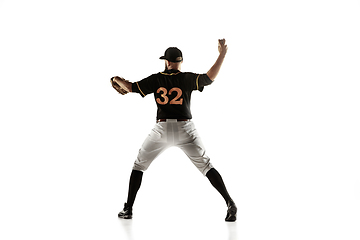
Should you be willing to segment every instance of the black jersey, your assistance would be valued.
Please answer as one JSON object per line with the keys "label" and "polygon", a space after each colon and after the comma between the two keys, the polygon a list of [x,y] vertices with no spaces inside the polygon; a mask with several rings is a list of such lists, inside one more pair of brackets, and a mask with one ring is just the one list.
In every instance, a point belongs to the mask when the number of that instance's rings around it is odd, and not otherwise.
{"label": "black jersey", "polygon": [[205,74],[198,74],[187,72],[181,72],[177,70],[167,70],[167,71],[156,73],[138,82],[132,83],[132,92],[140,93],[142,97],[144,97],[149,94],[154,93],[154,97],[158,108],[157,113],[157,119],[191,119],[192,117],[190,107],[191,94],[193,90],[198,90],[202,92],[205,86],[210,85],[213,81]]}

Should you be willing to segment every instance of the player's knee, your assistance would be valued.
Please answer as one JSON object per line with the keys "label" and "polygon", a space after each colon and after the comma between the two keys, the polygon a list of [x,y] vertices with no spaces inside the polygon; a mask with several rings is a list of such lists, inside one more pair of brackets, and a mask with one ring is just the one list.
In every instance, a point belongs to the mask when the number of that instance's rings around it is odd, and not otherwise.
{"label": "player's knee", "polygon": [[142,171],[143,172],[147,170],[149,166],[139,164],[135,162],[133,168],[133,170],[140,171]]}
{"label": "player's knee", "polygon": [[206,175],[213,167],[211,163],[209,161],[204,168],[200,170],[201,169],[199,169],[202,173],[205,177]]}

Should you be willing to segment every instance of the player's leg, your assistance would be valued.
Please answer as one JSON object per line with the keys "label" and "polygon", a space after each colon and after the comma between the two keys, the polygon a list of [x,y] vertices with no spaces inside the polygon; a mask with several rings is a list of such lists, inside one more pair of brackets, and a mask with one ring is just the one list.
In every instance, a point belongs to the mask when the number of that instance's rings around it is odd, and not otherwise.
{"label": "player's leg", "polygon": [[206,173],[206,177],[207,177],[214,188],[221,194],[225,201],[227,205],[232,201],[232,200],[228,192],[221,176],[218,171],[214,168],[212,168]]}
{"label": "player's leg", "polygon": [[127,206],[132,207],[134,203],[136,196],[137,193],[141,185],[143,173],[142,171],[132,170],[131,176],[130,177],[128,195],[127,202]]}
{"label": "player's leg", "polygon": [[141,185],[143,173],[142,171],[132,170],[129,183],[128,196],[127,201],[124,205],[124,209],[117,215],[121,218],[127,219],[131,219],[132,217],[132,209],[136,196],[137,193]]}
{"label": "player's leg", "polygon": [[228,209],[227,214],[225,220],[228,221],[236,221],[237,209],[235,203],[230,196],[228,192],[221,176],[218,171],[214,168],[211,168],[206,174],[206,176],[209,180],[212,185],[222,196],[226,202]]}
{"label": "player's leg", "polygon": [[178,123],[178,134],[179,138],[176,146],[180,148],[189,158],[192,162],[204,176],[205,176],[208,171],[213,167],[210,162],[210,158],[205,154],[205,148],[197,131],[193,122],[189,121],[184,123]]}
{"label": "player's leg", "polygon": [[184,131],[178,135],[182,138],[178,145],[178,147],[182,149],[192,162],[199,170],[203,175],[207,177],[214,188],[221,194],[225,201],[228,207],[227,215],[225,221],[235,221],[237,208],[234,202],[231,198],[227,190],[223,180],[221,176],[217,170],[212,166],[210,162],[210,158],[205,154],[205,148],[198,133],[197,132],[193,123],[190,122],[185,124],[181,129]]}
{"label": "player's leg", "polygon": [[155,158],[163,151],[167,148],[166,142],[162,139],[163,132],[161,131],[161,127],[157,124],[145,140],[142,146],[139,151],[137,158],[134,164],[132,172],[130,176],[128,194],[127,201],[124,205],[124,209],[117,215],[121,218],[130,219],[132,218],[132,208],[134,204],[138,190],[139,190],[142,182],[143,171],[147,170],[150,165]]}
{"label": "player's leg", "polygon": [[198,141],[195,141],[190,144],[187,144],[181,148],[188,156],[196,167],[207,177],[214,188],[221,194],[224,199],[226,203],[228,208],[227,213],[225,220],[228,221],[236,221],[237,208],[234,202],[230,196],[227,190],[223,180],[221,176],[215,168],[214,169],[210,163],[210,160],[201,149],[198,144],[195,143]]}

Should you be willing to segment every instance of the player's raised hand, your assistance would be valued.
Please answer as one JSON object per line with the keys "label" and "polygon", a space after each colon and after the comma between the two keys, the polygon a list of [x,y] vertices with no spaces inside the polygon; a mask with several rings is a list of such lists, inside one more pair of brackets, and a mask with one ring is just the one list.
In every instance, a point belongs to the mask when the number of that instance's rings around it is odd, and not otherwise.
{"label": "player's raised hand", "polygon": [[225,39],[219,39],[218,42],[218,50],[220,54],[219,55],[215,63],[214,64],[207,73],[208,77],[213,81],[214,81],[220,70],[222,64],[224,60],[225,56],[227,52],[227,47]]}
{"label": "player's raised hand", "polygon": [[219,39],[218,42],[218,50],[221,55],[226,55],[227,51],[228,47],[227,49],[226,40],[224,39]]}

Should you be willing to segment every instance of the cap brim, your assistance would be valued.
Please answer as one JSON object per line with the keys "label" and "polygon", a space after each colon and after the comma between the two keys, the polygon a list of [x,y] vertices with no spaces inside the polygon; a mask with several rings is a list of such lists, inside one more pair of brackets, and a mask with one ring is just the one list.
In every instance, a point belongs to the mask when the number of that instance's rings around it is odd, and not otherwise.
{"label": "cap brim", "polygon": [[165,60],[167,58],[165,56],[161,56],[159,59]]}

